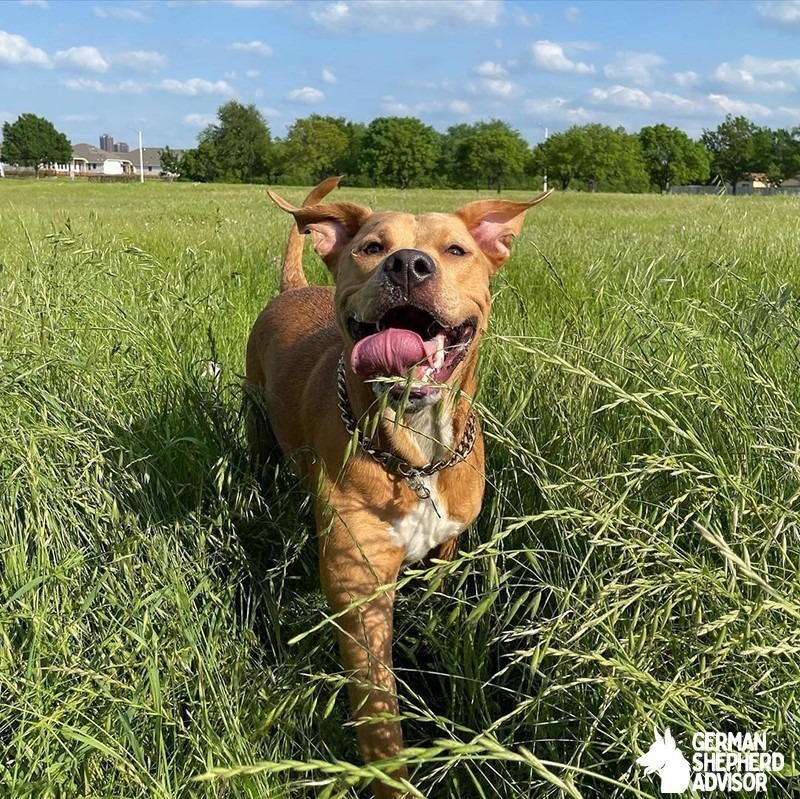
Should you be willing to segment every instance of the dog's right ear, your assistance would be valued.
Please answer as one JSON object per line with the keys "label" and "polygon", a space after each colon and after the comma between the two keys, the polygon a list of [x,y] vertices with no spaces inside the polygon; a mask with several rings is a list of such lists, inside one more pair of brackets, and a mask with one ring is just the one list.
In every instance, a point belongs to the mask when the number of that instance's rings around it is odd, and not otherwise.
{"label": "dog's right ear", "polygon": [[373,213],[370,209],[364,206],[346,202],[313,205],[296,208],[272,191],[268,190],[269,197],[281,208],[293,216],[300,232],[304,234],[311,234],[315,252],[319,255],[330,269],[334,268],[339,255]]}

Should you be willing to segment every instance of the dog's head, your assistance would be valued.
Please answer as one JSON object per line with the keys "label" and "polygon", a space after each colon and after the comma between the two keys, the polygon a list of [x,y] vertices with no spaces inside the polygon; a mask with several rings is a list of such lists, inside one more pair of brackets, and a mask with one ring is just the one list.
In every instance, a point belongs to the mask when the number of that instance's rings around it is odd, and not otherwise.
{"label": "dog's head", "polygon": [[521,231],[526,211],[549,196],[549,192],[525,203],[487,199],[465,205],[453,214],[433,213],[418,215],[395,212],[374,213],[364,206],[343,202],[295,208],[270,191],[272,199],[295,218],[299,230],[312,236],[314,248],[332,272],[336,286],[336,316],[353,373],[366,380],[371,380],[378,395],[388,391],[393,400],[405,399],[405,411],[413,411],[440,400],[443,388],[459,382],[459,373],[473,363],[478,343],[487,325],[490,306],[489,282],[509,257],[512,239]]}

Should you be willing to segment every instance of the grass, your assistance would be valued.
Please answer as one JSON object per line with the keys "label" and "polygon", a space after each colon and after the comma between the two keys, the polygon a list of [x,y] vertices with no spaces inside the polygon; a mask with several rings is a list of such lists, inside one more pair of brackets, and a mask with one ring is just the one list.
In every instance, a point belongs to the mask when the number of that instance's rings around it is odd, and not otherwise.
{"label": "grass", "polygon": [[[687,754],[695,730],[763,731],[788,760],[784,774],[768,777],[769,797],[797,796],[800,742],[800,276],[796,198],[636,197],[561,194],[533,211],[511,261],[496,281],[492,328],[483,350],[479,400],[487,439],[489,488],[480,519],[463,539],[460,557],[451,565],[402,575],[395,657],[416,786],[431,799],[660,796],[657,783],[634,763],[652,741],[652,725],[669,726]],[[0,180],[0,493],[0,794],[12,797],[355,797],[367,774],[356,754],[332,632],[318,586],[311,520],[302,490],[282,467],[257,479],[245,461],[238,381],[249,327],[275,288],[287,221],[268,201],[263,187],[98,185]],[[470,193],[344,190],[339,195],[382,208],[449,210],[474,198]],[[309,257],[307,269],[318,283],[325,271]]]}

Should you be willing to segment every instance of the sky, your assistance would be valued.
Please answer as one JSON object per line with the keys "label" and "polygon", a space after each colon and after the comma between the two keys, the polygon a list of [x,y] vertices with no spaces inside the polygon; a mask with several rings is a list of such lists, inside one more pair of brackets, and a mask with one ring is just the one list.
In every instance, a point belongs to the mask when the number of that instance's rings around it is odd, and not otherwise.
{"label": "sky", "polygon": [[539,2],[535,0],[195,0],[109,2],[105,0],[0,0],[0,123],[28,111],[48,118],[74,142],[98,143],[102,132],[135,146],[140,129],[146,146],[191,147],[203,127],[214,121],[217,108],[229,99],[258,106],[275,136],[284,136],[292,121],[315,112],[367,123],[378,116],[416,116],[441,131],[454,124],[496,118],[510,122],[532,145],[571,125],[595,122],[636,130],[661,121],[696,136],[720,123],[726,114],[743,115],[762,125],[791,128],[800,125],[800,0],[655,0]]}

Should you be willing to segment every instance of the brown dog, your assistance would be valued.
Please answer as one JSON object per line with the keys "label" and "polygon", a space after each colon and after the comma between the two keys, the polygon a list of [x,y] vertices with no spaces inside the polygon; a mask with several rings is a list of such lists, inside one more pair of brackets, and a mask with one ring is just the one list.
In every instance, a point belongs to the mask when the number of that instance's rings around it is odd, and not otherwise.
{"label": "brown dog", "polygon": [[[526,211],[547,197],[549,192],[526,203],[497,200],[474,201],[452,214],[377,213],[353,203],[318,204],[339,182],[335,177],[317,186],[297,209],[270,191],[272,200],[295,218],[282,270],[281,293],[267,305],[253,328],[247,347],[246,386],[264,407],[272,434],[252,411],[247,424],[251,447],[263,456],[271,447],[273,434],[283,453],[291,457],[314,495],[322,584],[339,626],[338,638],[344,664],[354,677],[349,692],[362,755],[367,762],[393,757],[403,748],[392,660],[394,586],[402,565],[428,556],[453,557],[457,536],[478,516],[484,488],[483,443],[472,406],[478,346],[487,325],[490,306],[489,280],[509,256],[511,239],[520,232]],[[336,287],[308,287],[302,268],[302,233],[311,233],[314,247],[332,273]],[[402,796],[403,790],[376,779],[372,788],[379,799]],[[396,787],[407,774],[401,767],[391,775]]]}

